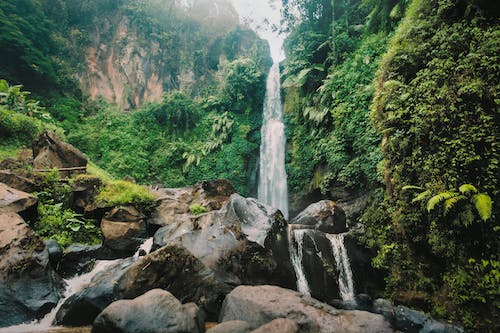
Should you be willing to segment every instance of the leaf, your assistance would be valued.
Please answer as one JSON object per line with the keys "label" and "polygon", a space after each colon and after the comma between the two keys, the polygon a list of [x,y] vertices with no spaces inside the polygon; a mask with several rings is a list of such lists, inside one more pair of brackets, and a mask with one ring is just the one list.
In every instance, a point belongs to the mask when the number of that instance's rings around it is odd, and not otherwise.
{"label": "leaf", "polygon": [[412,201],[412,203],[418,202],[430,196],[431,195],[431,191],[429,190],[425,190],[427,191],[422,192],[415,197]]}
{"label": "leaf", "polygon": [[466,200],[467,199],[466,197],[462,195],[460,195],[447,199],[444,203],[444,214],[446,215],[449,211],[449,210],[453,208],[454,205],[458,202],[462,200]]}
{"label": "leaf", "polygon": [[459,190],[462,194],[466,194],[471,192],[473,193],[477,193],[478,191],[476,187],[471,184],[464,184],[459,187]]}
{"label": "leaf", "polygon": [[81,226],[81,224],[71,224],[67,226],[72,230],[72,231],[77,232],[80,230]]}
{"label": "leaf", "polygon": [[428,203],[427,204],[427,208],[428,212],[429,212],[434,209],[436,205],[448,199],[459,195],[460,194],[456,192],[446,191],[448,192],[443,192],[436,195],[429,199]]}
{"label": "leaf", "polygon": [[480,193],[473,196],[472,199],[478,213],[483,221],[487,220],[491,217],[492,213],[492,208],[493,202],[490,196],[484,193]]}
{"label": "leaf", "polygon": [[423,190],[423,188],[418,186],[408,185],[404,186],[402,188],[403,191],[412,190]]}

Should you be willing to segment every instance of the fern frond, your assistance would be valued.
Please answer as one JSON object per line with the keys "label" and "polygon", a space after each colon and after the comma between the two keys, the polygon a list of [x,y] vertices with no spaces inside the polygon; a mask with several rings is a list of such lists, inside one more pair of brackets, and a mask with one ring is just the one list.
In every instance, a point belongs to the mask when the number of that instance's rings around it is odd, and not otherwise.
{"label": "fern frond", "polygon": [[403,191],[412,190],[423,190],[423,188],[418,186],[408,185],[404,186],[402,188]]}
{"label": "fern frond", "polygon": [[431,195],[431,191],[429,190],[425,190],[427,191],[422,192],[419,194],[414,198],[413,197],[412,203],[418,202],[423,200]]}
{"label": "fern frond", "polygon": [[480,193],[473,196],[472,199],[477,211],[479,214],[482,220],[484,221],[488,220],[491,216],[492,214],[492,210],[493,202],[490,196],[484,193]]}
{"label": "fern frond", "polygon": [[446,215],[449,211],[451,209],[455,206],[456,203],[462,200],[466,200],[467,198],[463,195],[457,195],[459,196],[452,197],[448,199],[444,202],[444,214]]}
{"label": "fern frond", "polygon": [[446,191],[438,194],[430,198],[427,204],[427,208],[428,212],[429,212],[434,209],[436,205],[448,199],[459,195],[459,193],[450,191]]}
{"label": "fern frond", "polygon": [[464,184],[459,187],[459,191],[463,194],[471,193],[477,193],[478,191],[476,187],[474,185],[470,184]]}

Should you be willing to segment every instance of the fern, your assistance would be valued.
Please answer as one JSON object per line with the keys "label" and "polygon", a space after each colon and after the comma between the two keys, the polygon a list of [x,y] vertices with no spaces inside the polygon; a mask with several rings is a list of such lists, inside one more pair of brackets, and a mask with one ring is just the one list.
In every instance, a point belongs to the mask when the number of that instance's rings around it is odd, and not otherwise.
{"label": "fern", "polygon": [[476,187],[471,184],[464,184],[459,187],[459,191],[463,194],[473,193],[477,193],[478,191]]}
{"label": "fern", "polygon": [[431,191],[429,190],[425,190],[427,191],[422,192],[415,197],[412,201],[412,203],[418,202],[423,200],[424,199],[425,199],[431,195]]}
{"label": "fern", "polygon": [[455,197],[459,195],[459,193],[450,191],[446,191],[438,194],[430,198],[427,204],[427,211],[429,212],[433,210],[437,204],[438,204],[448,199]]}
{"label": "fern", "polygon": [[423,190],[423,188],[418,186],[410,185],[405,185],[407,186],[403,186],[402,189],[403,191],[412,190]]}
{"label": "fern", "polygon": [[459,196],[455,196],[448,199],[444,202],[444,213],[446,216],[450,209],[452,209],[455,205],[456,203],[462,200],[466,200],[467,198],[463,195],[457,195]]}
{"label": "fern", "polygon": [[472,197],[472,201],[474,204],[478,213],[483,221],[487,220],[491,217],[492,213],[492,208],[493,202],[490,196],[484,193],[481,193],[477,194]]}

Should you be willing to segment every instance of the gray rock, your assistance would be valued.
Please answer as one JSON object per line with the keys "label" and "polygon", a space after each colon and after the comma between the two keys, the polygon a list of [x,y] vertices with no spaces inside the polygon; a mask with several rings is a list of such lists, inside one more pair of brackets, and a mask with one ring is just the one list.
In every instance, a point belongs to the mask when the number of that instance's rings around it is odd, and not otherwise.
{"label": "gray rock", "polygon": [[239,286],[226,296],[220,316],[221,321],[238,320],[244,320],[250,323],[251,327],[255,329],[277,318],[285,318],[292,319],[299,326],[299,332],[321,332],[325,333],[342,332],[346,333],[353,332],[393,332],[389,324],[382,316],[362,311],[338,310],[328,305],[311,298],[303,296],[296,292],[278,287],[266,285],[262,286]]}
{"label": "gray rock", "polygon": [[312,228],[328,233],[342,233],[347,231],[346,218],[344,211],[341,207],[334,202],[329,200],[323,200],[310,205],[289,222],[291,224],[297,224],[306,225]]}
{"label": "gray rock", "polygon": [[101,222],[101,227],[104,239],[103,245],[126,256],[132,255],[136,249],[147,237],[146,224],[144,220],[145,216],[132,206],[120,206],[114,208],[106,214]]}
{"label": "gray rock", "polygon": [[253,333],[295,333],[299,332],[299,328],[295,321],[291,319],[283,318],[278,318],[250,332]]}
{"label": "gray rock", "polygon": [[160,289],[154,289],[132,300],[121,300],[114,302],[104,309],[95,320],[93,324],[92,333],[106,333],[110,332],[131,333],[141,332],[156,333],[194,333],[203,332],[203,327],[199,327],[196,314],[193,314],[193,309],[198,308],[193,304],[189,304],[189,311],[170,292]]}
{"label": "gray rock", "polygon": [[52,266],[55,268],[57,267],[61,259],[62,259],[63,251],[62,249],[56,240],[50,239],[46,239],[48,240],[44,240],[44,243],[47,248],[49,256],[49,260]]}
{"label": "gray rock", "polygon": [[229,321],[223,322],[213,327],[206,331],[206,333],[246,333],[250,332],[251,328],[249,323],[245,321],[239,320],[233,320]]}
{"label": "gray rock", "polygon": [[394,320],[394,308],[390,300],[380,298],[376,299],[373,303],[372,312],[380,314],[384,316],[384,317],[390,321]]}
{"label": "gray rock", "polygon": [[394,308],[394,326],[399,329],[407,333],[418,333],[425,326],[426,322],[430,319],[425,313],[411,309],[407,307],[399,305]]}

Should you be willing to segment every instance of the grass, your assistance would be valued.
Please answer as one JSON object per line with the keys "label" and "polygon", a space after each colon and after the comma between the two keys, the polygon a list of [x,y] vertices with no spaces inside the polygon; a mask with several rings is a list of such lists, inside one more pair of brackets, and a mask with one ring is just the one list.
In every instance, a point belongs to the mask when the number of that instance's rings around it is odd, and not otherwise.
{"label": "grass", "polygon": [[97,197],[97,201],[103,203],[107,206],[129,205],[130,204],[145,211],[150,211],[156,204],[156,198],[149,191],[147,187],[123,180],[115,180],[107,183],[101,190]]}

